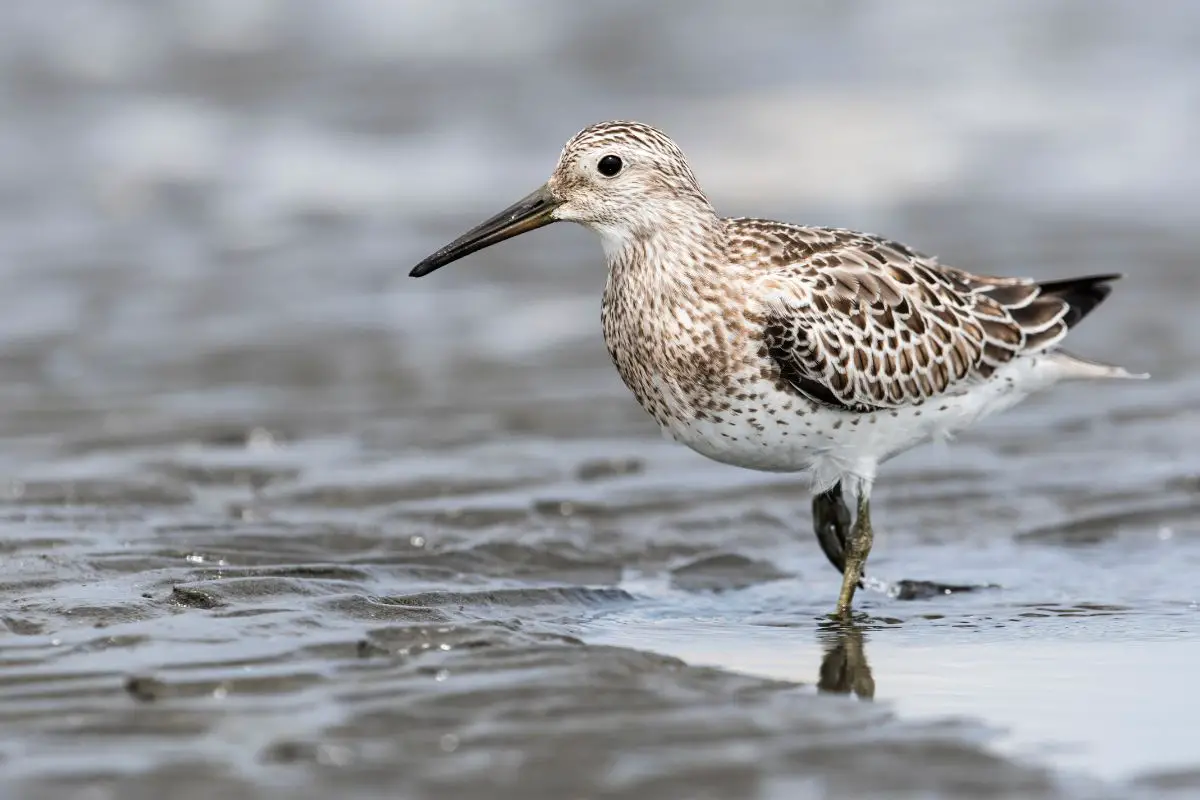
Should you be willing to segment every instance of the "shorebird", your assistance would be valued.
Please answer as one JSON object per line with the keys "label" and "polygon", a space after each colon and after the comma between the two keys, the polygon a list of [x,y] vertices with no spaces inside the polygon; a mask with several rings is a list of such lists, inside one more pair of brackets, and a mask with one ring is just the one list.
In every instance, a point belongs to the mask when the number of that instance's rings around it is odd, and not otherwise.
{"label": "shorebird", "polygon": [[880,236],[840,228],[806,227],[766,219],[720,218],[702,190],[682,150],[664,132],[639,122],[611,121],[588,126],[567,142],[547,183],[418,263],[409,274],[417,278],[498,242],[559,220],[578,222],[599,234],[609,270],[600,310],[604,339],[619,376],[666,434],[712,460],[749,469],[810,474],[814,531],[828,559],[843,575],[835,613],[848,616],[872,543],[870,495],[879,464],[925,441],[945,437],[1057,383],[1070,380],[1141,378],[1122,368],[1079,358],[1058,348],[1065,335],[1109,294],[1113,274],[1050,281],[972,274]]}

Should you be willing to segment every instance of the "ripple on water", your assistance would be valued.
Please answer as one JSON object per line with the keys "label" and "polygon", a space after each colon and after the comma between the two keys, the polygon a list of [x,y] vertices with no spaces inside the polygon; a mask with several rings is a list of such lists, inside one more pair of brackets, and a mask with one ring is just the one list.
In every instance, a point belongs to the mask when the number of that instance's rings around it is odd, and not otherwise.
{"label": "ripple on water", "polygon": [[[1195,6],[1178,2],[1148,15],[1140,4],[885,4],[712,4],[682,16],[669,4],[482,4],[313,1],[122,3],[80,0],[1,11],[0,128],[0,276],[8,290],[0,334],[0,796],[40,798],[628,798],[983,797],[1188,797],[1200,790],[1188,763],[1125,778],[1188,737],[1189,639],[1195,639],[1200,370],[1194,141]],[[723,468],[662,440],[614,374],[598,334],[599,250],[581,234],[552,229],[414,286],[400,270],[547,168],[547,157],[611,95],[674,126],[722,208],[877,229],[981,272],[1050,276],[1127,271],[1111,300],[1071,338],[1083,353],[1156,375],[1139,386],[1065,387],[941,448],[913,451],[880,470],[872,575],[1002,584],[1001,591],[906,603],[870,591],[850,632],[825,618],[838,581],[812,540],[804,480]],[[1051,772],[1080,730],[1117,746],[1077,772],[1136,760],[1108,783]],[[1026,752],[1002,751],[1004,728],[1071,720]],[[735,58],[713,59],[696,41],[718,41]]]}

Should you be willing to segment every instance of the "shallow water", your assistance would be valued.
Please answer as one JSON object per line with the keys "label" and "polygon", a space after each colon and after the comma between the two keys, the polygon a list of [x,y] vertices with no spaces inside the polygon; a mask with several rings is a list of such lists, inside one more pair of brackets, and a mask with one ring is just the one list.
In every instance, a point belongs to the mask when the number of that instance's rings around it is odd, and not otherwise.
{"label": "shallow water", "polygon": [[[1200,138],[1196,9],[1123,3],[811,4],[801,12],[764,3],[753,16],[729,4],[466,4],[209,0],[147,5],[83,1],[6,6],[0,26],[0,272],[9,291],[0,331],[0,779],[4,797],[872,797],[1200,797],[1200,689],[1191,678],[1200,653],[1200,363],[1194,142]],[[1060,388],[943,446],[916,450],[885,467],[877,491],[875,577],[1001,584],[998,590],[911,603],[867,592],[852,626],[827,620],[838,582],[812,539],[803,481],[721,467],[662,440],[612,372],[599,337],[600,250],[583,230],[551,228],[412,283],[402,276],[422,255],[542,181],[564,139],[587,122],[620,115],[659,123],[683,143],[719,209],[877,230],[979,271],[1054,276],[1123,270],[1115,295],[1072,336],[1075,351],[1154,373],[1149,383]]]}

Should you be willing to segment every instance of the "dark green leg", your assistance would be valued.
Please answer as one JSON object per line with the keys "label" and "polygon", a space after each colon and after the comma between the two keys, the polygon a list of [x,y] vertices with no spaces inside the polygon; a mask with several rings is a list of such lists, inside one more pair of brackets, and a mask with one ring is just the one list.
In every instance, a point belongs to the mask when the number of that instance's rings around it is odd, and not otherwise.
{"label": "dark green leg", "polygon": [[873,542],[873,531],[871,526],[869,510],[869,491],[864,487],[860,492],[857,505],[857,513],[850,531],[850,537],[845,549],[845,566],[843,570],[843,579],[836,610],[838,616],[844,617],[849,615],[855,592],[860,584],[866,560],[869,555]]}
{"label": "dark green leg", "polygon": [[[845,576],[847,572],[847,553],[853,529],[850,512],[844,500],[840,482],[829,490],[814,497],[812,503],[813,524],[814,532],[823,551],[829,561],[844,576],[843,595],[847,590]],[[935,596],[976,590],[986,588],[999,588],[994,585],[957,585],[906,579],[895,583],[895,596],[901,600],[924,599]],[[855,588],[861,588],[865,572],[865,552],[858,566],[858,575],[848,594],[851,599]],[[867,527],[866,554],[870,549],[871,537],[868,504],[868,512],[865,517]],[[860,500],[860,515],[862,507]]]}
{"label": "dark green leg", "polygon": [[822,550],[832,565],[842,574],[845,569],[845,550],[846,540],[851,524],[850,512],[843,500],[841,484],[839,483],[829,490],[813,497],[812,512],[814,531]]}

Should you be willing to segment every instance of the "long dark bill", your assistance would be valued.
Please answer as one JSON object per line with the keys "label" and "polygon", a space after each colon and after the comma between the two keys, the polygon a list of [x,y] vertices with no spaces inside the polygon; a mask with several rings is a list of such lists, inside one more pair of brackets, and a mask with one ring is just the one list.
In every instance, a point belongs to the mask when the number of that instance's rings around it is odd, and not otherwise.
{"label": "long dark bill", "polygon": [[423,260],[410,271],[410,277],[421,277],[429,274],[443,266],[494,244],[556,221],[551,212],[561,203],[550,192],[546,186],[542,186],[516,203],[480,224]]}

